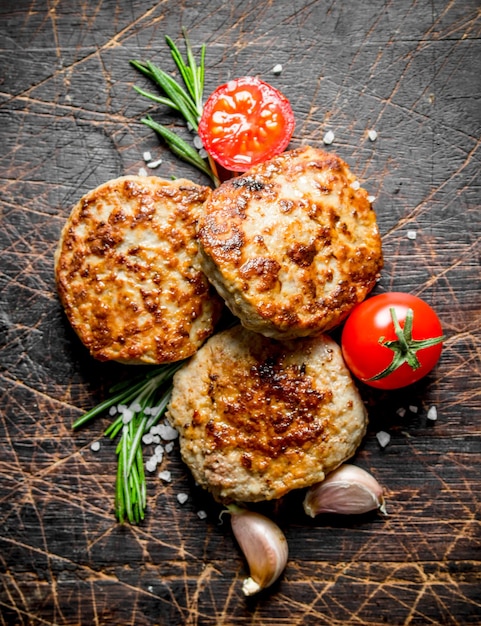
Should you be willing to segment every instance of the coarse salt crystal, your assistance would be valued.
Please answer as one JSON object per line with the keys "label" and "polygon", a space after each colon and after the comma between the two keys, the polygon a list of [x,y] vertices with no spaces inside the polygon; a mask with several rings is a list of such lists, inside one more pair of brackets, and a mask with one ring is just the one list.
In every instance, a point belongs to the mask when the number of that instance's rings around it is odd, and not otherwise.
{"label": "coarse salt crystal", "polygon": [[414,405],[410,405],[409,408],[409,410],[413,413],[418,413],[418,407]]}
{"label": "coarse salt crystal", "polygon": [[111,406],[109,410],[109,415],[112,416],[116,415],[117,413],[117,407],[115,406]]}
{"label": "coarse salt crystal", "polygon": [[368,195],[367,199],[368,201],[368,202],[372,203],[376,200],[376,196],[372,195]]}
{"label": "coarse salt crystal", "polygon": [[139,168],[138,172],[138,176],[144,177],[148,175],[147,170],[144,168]]}
{"label": "coarse salt crystal", "polygon": [[400,417],[404,417],[406,413],[406,409],[403,407],[399,407],[396,412]]}
{"label": "coarse salt crystal", "polygon": [[165,452],[168,453],[172,452],[172,451],[174,447],[174,443],[172,442],[170,442],[165,445]]}
{"label": "coarse salt crystal", "polygon": [[149,433],[145,433],[142,438],[142,442],[147,445],[151,444],[153,441],[152,435]]}
{"label": "coarse salt crystal", "polygon": [[158,431],[160,435],[161,438],[165,441],[170,441],[175,439],[178,437],[178,433],[176,429],[172,428],[170,425],[166,424],[160,424],[158,427]]}
{"label": "coarse salt crystal", "polygon": [[98,441],[96,441],[92,443],[90,447],[92,451],[96,452],[99,451],[100,447],[100,442]]}
{"label": "coarse salt crystal", "polygon": [[431,406],[428,411],[427,413],[427,417],[428,419],[433,421],[437,420],[437,410],[436,406]]}
{"label": "coarse salt crystal", "polygon": [[122,412],[122,420],[123,424],[128,424],[132,419],[134,414],[133,411],[127,408]]}
{"label": "coarse salt crystal", "polygon": [[193,143],[196,148],[200,150],[200,149],[204,147],[203,144],[202,140],[199,135],[196,135],[193,140]]}
{"label": "coarse salt crystal", "polygon": [[283,67],[281,64],[276,64],[272,69],[272,73],[276,75],[278,75],[282,73]]}
{"label": "coarse salt crystal", "polygon": [[155,161],[151,161],[147,163],[147,167],[151,169],[154,169],[158,167],[163,163],[162,159],[159,159]]}
{"label": "coarse salt crystal", "polygon": [[166,482],[171,482],[171,472],[167,470],[164,470],[160,472],[159,471],[158,478]]}
{"label": "coarse salt crystal", "polygon": [[203,148],[202,147],[199,151],[199,156],[202,158],[207,158],[208,156],[208,152]]}
{"label": "coarse salt crystal", "polygon": [[373,142],[377,139],[378,135],[376,130],[372,129],[368,131],[368,136],[369,140]]}
{"label": "coarse salt crystal", "polygon": [[145,467],[148,472],[151,473],[155,471],[157,466],[157,463],[155,459],[150,458],[145,464]]}
{"label": "coarse salt crystal", "polygon": [[330,130],[326,132],[323,138],[323,143],[327,145],[328,145],[332,144],[335,138],[334,132]]}
{"label": "coarse salt crystal", "polygon": [[380,431],[376,433],[376,437],[381,447],[386,447],[389,443],[391,438],[390,434],[384,431]]}
{"label": "coarse salt crystal", "polygon": [[145,151],[143,154],[143,158],[145,162],[151,161],[152,157],[151,152],[149,151]]}
{"label": "coarse salt crystal", "polygon": [[356,180],[351,183],[350,186],[353,190],[358,190],[360,187],[360,182]]}
{"label": "coarse salt crystal", "polygon": [[177,499],[180,504],[184,504],[188,499],[188,494],[182,492],[177,494]]}
{"label": "coarse salt crystal", "polygon": [[198,515],[199,519],[205,519],[207,518],[207,514],[206,511],[202,510],[200,510],[197,513],[197,517]]}
{"label": "coarse salt crystal", "polygon": [[137,402],[130,406],[131,410],[137,413],[141,411],[141,405]]}
{"label": "coarse salt crystal", "polygon": [[416,230],[408,230],[407,233],[407,238],[411,240],[415,240],[417,236]]}

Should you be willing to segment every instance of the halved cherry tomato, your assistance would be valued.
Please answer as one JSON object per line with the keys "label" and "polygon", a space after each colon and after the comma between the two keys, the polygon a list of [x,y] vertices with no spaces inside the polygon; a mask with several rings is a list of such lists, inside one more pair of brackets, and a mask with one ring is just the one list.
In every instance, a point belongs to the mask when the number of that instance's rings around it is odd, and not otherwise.
{"label": "halved cherry tomato", "polygon": [[398,292],[389,292],[369,298],[355,307],[345,323],[341,338],[343,356],[348,367],[358,379],[371,386],[383,389],[397,389],[411,384],[419,380],[431,371],[438,361],[442,350],[442,328],[438,317],[434,310],[423,300],[410,294]]}
{"label": "halved cherry tomato", "polygon": [[272,86],[255,77],[249,76],[233,80],[217,88],[208,99],[204,107],[198,131],[206,151],[224,168],[231,171],[244,172],[254,165],[269,159],[285,150],[294,131],[295,121],[291,106],[287,98]]}

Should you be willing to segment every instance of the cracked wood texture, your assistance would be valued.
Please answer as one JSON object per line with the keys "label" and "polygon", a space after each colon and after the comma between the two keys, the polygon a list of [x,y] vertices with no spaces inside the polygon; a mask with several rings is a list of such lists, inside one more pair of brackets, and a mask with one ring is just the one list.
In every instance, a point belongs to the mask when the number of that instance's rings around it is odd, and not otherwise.
{"label": "cracked wood texture", "polygon": [[[324,625],[481,624],[480,441],[480,158],[481,24],[478,0],[269,1],[171,0],[3,0],[0,6],[1,259],[0,272],[1,410],[0,433],[0,624],[5,625]],[[85,192],[115,176],[139,173],[145,150],[164,162],[154,173],[164,177],[183,176],[207,184],[200,174],[170,154],[158,138],[138,120],[148,112],[183,133],[179,119],[133,92],[133,84],[148,84],[129,64],[129,59],[149,59],[172,72],[174,68],[164,38],[167,34],[180,44],[181,28],[186,27],[195,51],[206,41],[206,93],[233,77],[255,73],[288,95],[298,121],[291,147],[307,143],[321,147],[325,131],[334,130],[335,142],[327,148],[345,159],[372,195],[383,239],[386,266],[376,291],[399,290],[423,296],[438,312],[447,336],[442,359],[433,373],[416,386],[392,394],[361,389],[370,412],[370,429],[354,461],[372,472],[385,487],[389,516],[309,519],[301,511],[301,493],[263,509],[283,526],[291,550],[284,576],[269,591],[246,601],[240,590],[247,568],[226,523],[219,523],[219,507],[195,486],[175,447],[161,465],[172,473],[171,484],[149,474],[147,519],[137,527],[116,524],[112,510],[116,462],[113,443],[101,436],[110,419],[104,415],[74,434],[70,423],[105,397],[110,385],[131,372],[128,367],[94,362],[72,333],[57,298],[53,274],[53,254],[62,227],[73,205]],[[391,435],[389,446],[381,449],[375,436],[382,429]],[[437,407],[437,421],[426,418],[430,406]],[[184,505],[176,499],[180,491],[190,496]],[[368,129],[378,131],[377,141],[368,140]],[[271,68],[280,63],[283,73],[274,76]],[[98,439],[102,445],[96,453],[89,446]]]}

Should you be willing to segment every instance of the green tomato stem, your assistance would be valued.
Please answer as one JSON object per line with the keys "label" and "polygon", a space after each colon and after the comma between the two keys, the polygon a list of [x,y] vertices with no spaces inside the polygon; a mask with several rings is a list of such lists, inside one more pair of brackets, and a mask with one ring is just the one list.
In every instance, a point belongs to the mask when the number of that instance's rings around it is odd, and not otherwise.
{"label": "green tomato stem", "polygon": [[441,336],[422,340],[416,340],[412,339],[412,332],[414,320],[414,312],[410,307],[407,311],[404,324],[404,328],[401,328],[396,313],[395,308],[391,307],[390,312],[397,340],[387,341],[382,336],[379,340],[380,345],[390,349],[394,354],[391,363],[383,370],[367,380],[373,381],[379,380],[390,375],[405,363],[409,365],[413,371],[419,368],[421,365],[416,353],[420,350],[426,348],[431,347],[444,341],[445,336]]}

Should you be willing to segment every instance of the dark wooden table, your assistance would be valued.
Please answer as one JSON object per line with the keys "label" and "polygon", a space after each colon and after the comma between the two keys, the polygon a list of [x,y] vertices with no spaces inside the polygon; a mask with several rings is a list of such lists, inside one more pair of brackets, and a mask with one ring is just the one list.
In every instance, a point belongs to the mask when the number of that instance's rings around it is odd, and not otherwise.
{"label": "dark wooden table", "polygon": [[[1,412],[0,431],[0,623],[4,625],[274,625],[481,624],[481,555],[480,508],[481,482],[480,353],[480,166],[481,24],[478,0],[386,1],[173,1],[2,0],[0,7],[1,258],[0,273]],[[439,312],[447,337],[441,363],[422,383],[396,393],[363,392],[370,411],[370,429],[354,461],[371,471],[386,488],[389,517],[306,519],[295,495],[271,511],[286,532],[291,556],[283,578],[268,592],[246,601],[240,589],[247,568],[226,524],[218,523],[219,508],[194,485],[175,448],[162,465],[172,472],[172,483],[162,483],[155,474],[148,477],[149,508],[145,522],[136,527],[116,523],[113,512],[113,491],[116,462],[113,443],[102,437],[108,415],[74,434],[71,422],[106,396],[109,386],[127,372],[124,366],[93,362],[70,329],[58,301],[53,276],[53,255],[62,225],[79,196],[110,178],[140,171],[145,150],[164,162],[154,173],[164,177],[184,176],[206,184],[203,176],[171,155],[152,132],[139,121],[143,114],[160,110],[134,92],[133,84],[145,84],[128,60],[149,59],[173,71],[165,34],[179,42],[182,26],[188,29],[194,49],[207,42],[206,93],[233,77],[255,73],[288,95],[298,122],[291,146],[309,143],[320,147],[326,130],[336,133],[328,149],[345,158],[373,196],[384,245],[385,268],[377,291],[400,290],[423,296]],[[390,444],[382,450],[375,436],[381,429],[391,434]],[[168,113],[162,119],[180,128],[180,121]],[[438,409],[436,422],[426,417],[431,405]],[[183,505],[176,499],[180,491],[190,496]],[[369,128],[378,131],[377,141],[368,140]],[[92,441],[102,442],[98,453],[91,450]],[[283,65],[281,74],[271,72],[276,63]]]}

